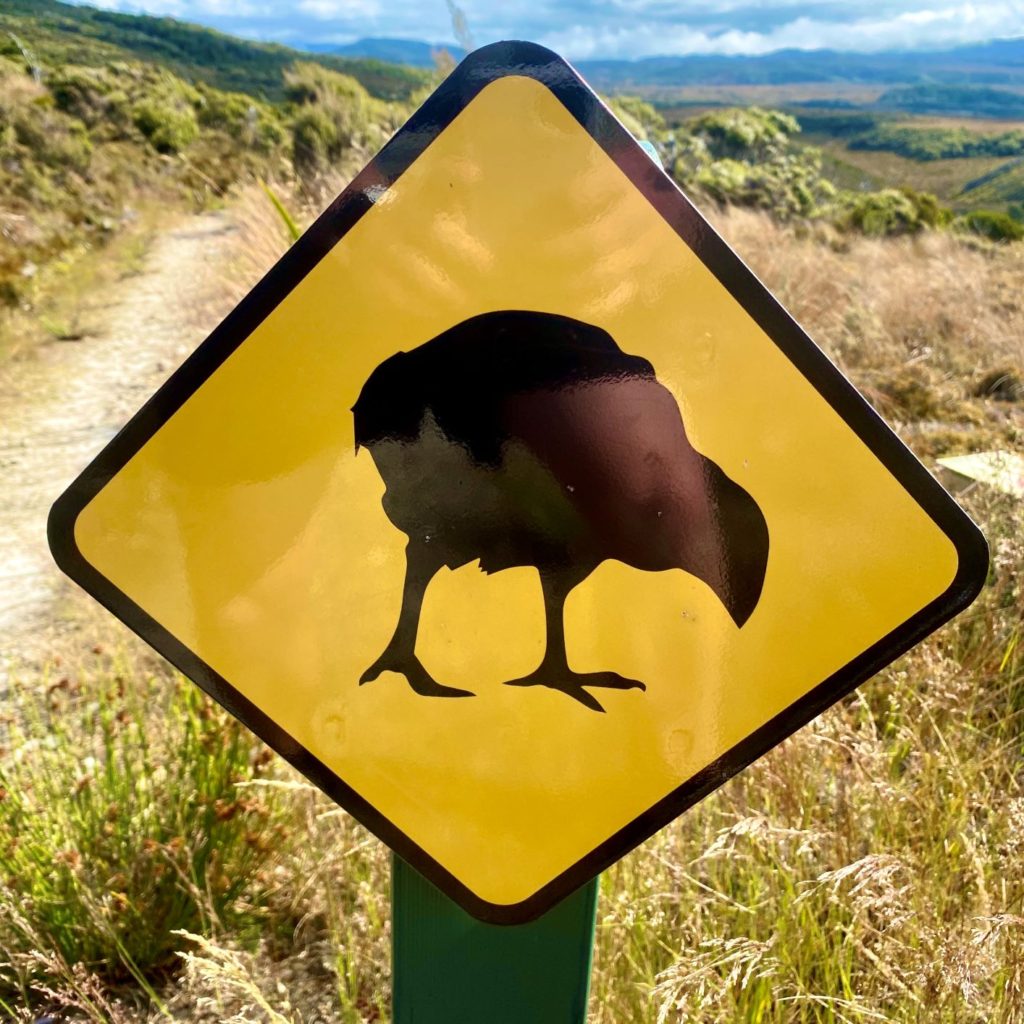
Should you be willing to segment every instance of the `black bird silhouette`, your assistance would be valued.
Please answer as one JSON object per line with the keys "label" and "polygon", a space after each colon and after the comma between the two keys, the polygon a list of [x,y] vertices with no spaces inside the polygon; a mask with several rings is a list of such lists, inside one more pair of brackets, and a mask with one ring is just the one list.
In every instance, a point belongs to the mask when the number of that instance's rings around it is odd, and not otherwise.
{"label": "black bird silhouette", "polygon": [[548,644],[536,671],[508,685],[544,685],[564,692],[596,711],[604,708],[584,687],[645,688],[644,683],[610,672],[576,673],[567,665],[562,608],[569,592],[605,560],[614,559],[647,572],[681,568],[707,583],[741,627],[759,601],[767,562],[769,530],[753,497],[689,444],[678,406],[647,360],[623,352],[605,330],[563,316],[529,311],[499,311],[472,317],[409,352],[399,352],[381,363],[368,378],[353,409],[356,447],[367,447],[386,486],[381,504],[392,523],[408,537],[406,574],[399,623],[387,648],[359,680],[364,684],[388,670],[404,674],[414,691],[422,695],[471,696],[471,692],[438,683],[414,653],[422,602],[429,581],[443,565],[454,569],[477,559],[486,574],[524,565],[538,568],[545,604]]}

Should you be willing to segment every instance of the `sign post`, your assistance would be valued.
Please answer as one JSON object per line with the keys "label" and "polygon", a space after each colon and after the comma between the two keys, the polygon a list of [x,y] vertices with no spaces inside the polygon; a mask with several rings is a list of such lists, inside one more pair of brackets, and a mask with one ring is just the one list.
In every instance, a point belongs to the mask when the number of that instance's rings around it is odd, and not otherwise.
{"label": "sign post", "polygon": [[525,1024],[584,1024],[586,1019],[599,880],[594,879],[533,922],[514,926],[490,925],[474,919],[396,855],[392,867],[393,1024]]}
{"label": "sign post", "polygon": [[412,991],[445,991],[452,1022],[473,960],[481,978],[552,1006],[583,1007],[596,875],[970,604],[985,581],[988,548],[972,522],[563,59],[531,43],[499,43],[472,53],[55,503],[48,526],[52,551],[64,570],[394,850],[396,861],[396,1004],[402,1020],[426,1020]]}

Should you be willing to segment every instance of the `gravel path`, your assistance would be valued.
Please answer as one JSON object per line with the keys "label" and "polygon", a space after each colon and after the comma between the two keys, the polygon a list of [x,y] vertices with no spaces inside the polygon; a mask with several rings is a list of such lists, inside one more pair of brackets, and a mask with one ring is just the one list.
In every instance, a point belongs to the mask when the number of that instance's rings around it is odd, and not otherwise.
{"label": "gravel path", "polygon": [[50,342],[0,366],[0,689],[8,671],[61,648],[94,615],[93,605],[55,568],[44,537],[46,520],[51,502],[207,333],[211,323],[210,283],[224,264],[233,229],[226,215],[208,214],[188,220],[160,237],[152,248],[141,274],[119,281],[106,295],[94,297],[94,316],[103,326],[94,334],[76,342]]}

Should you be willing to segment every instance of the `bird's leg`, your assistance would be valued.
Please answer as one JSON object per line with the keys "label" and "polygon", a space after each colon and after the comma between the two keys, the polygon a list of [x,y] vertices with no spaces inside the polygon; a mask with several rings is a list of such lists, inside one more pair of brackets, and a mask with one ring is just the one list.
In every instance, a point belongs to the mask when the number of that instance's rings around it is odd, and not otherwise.
{"label": "bird's leg", "polygon": [[472,692],[438,683],[426,670],[415,653],[415,648],[421,609],[426,587],[441,565],[431,551],[410,542],[406,550],[406,571],[401,610],[395,632],[383,653],[360,677],[360,685],[375,679],[384,671],[392,671],[404,675],[412,689],[419,695],[455,697],[474,696]]}
{"label": "bird's leg", "polygon": [[604,712],[603,706],[584,687],[601,687],[617,689],[647,689],[642,682],[624,677],[611,671],[584,673],[575,672],[568,667],[564,628],[564,603],[569,593],[580,581],[578,574],[542,572],[540,573],[544,599],[547,637],[545,653],[540,666],[528,676],[509,681],[506,685],[519,686],[543,685],[567,694],[593,710]]}

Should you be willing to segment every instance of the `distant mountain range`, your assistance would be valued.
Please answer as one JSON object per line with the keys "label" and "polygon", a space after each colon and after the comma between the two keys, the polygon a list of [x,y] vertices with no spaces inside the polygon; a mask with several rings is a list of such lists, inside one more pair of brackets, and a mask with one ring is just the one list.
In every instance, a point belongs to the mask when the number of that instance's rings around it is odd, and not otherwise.
{"label": "distant mountain range", "polygon": [[[588,80],[601,89],[618,90],[636,87],[704,85],[773,85],[838,82],[879,85],[918,84],[1009,86],[1024,89],[1024,39],[1016,38],[940,51],[893,51],[868,54],[821,50],[784,50],[758,56],[695,55],[676,57],[657,57],[635,60],[586,60],[575,63]],[[459,60],[464,52],[454,45],[396,39],[370,38],[343,45],[310,43],[302,48],[349,57],[367,57],[424,67],[434,64],[433,53],[444,48]]]}
{"label": "distant mountain range", "polygon": [[[759,56],[694,56],[577,62],[586,79],[605,93],[636,92],[668,102],[715,104],[761,102],[778,106],[814,104],[840,117],[844,111],[893,112],[1024,120],[1024,37],[940,51],[885,52],[872,54],[787,50]],[[374,95],[386,99],[407,99],[429,82],[439,49],[459,60],[465,52],[453,44],[371,37],[343,45],[325,44],[312,40],[298,48],[251,41],[171,18],[129,14],[51,0],[0,0],[0,54],[23,59],[26,52],[52,64],[101,64],[112,60],[137,59],[158,62],[187,78],[276,100],[284,95],[283,71],[297,60],[310,59],[359,79]],[[730,93],[732,87],[762,87],[754,92]],[[693,86],[698,97],[683,92]]]}
{"label": "distant mountain range", "polygon": [[324,53],[353,58],[368,58],[418,67],[433,67],[435,63],[435,55],[441,51],[446,51],[457,60],[461,60],[466,51],[454,44],[440,43],[431,43],[414,40],[369,37],[347,44],[329,44],[313,43],[303,44],[302,48],[317,53]]}
{"label": "distant mountain range", "polygon": [[634,61],[583,61],[579,66],[598,87],[714,85],[772,85],[831,82],[878,84],[1008,85],[1024,87],[1024,39],[1017,38],[941,51],[893,51],[867,54],[822,50],[811,51],[785,50],[758,56],[717,56],[657,57]]}

